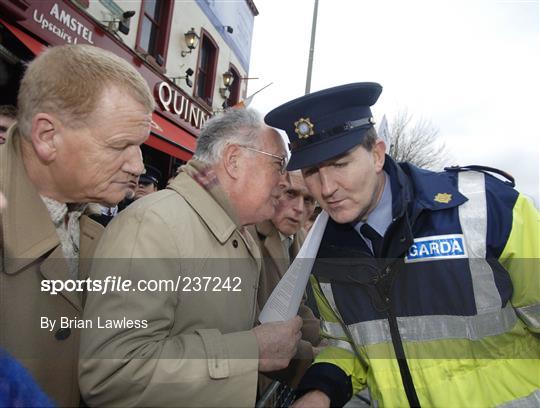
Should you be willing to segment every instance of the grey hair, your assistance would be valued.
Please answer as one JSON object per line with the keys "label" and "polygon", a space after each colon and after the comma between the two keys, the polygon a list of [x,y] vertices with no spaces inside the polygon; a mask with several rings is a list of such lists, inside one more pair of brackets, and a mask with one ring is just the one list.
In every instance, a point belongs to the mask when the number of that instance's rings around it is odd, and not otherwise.
{"label": "grey hair", "polygon": [[198,139],[194,158],[211,165],[216,164],[221,158],[225,147],[229,144],[247,145],[256,148],[259,146],[258,134],[265,126],[258,112],[252,109],[248,109],[242,108],[238,109],[232,108],[214,116],[205,123]]}

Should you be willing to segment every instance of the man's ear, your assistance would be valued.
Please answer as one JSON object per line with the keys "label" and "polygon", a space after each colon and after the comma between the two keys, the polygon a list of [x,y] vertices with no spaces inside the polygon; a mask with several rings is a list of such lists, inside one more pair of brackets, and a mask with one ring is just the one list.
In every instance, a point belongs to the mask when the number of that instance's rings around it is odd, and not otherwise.
{"label": "man's ear", "polygon": [[378,172],[382,171],[385,161],[386,146],[385,142],[381,139],[377,138],[373,147],[372,150],[374,161],[376,171]]}
{"label": "man's ear", "polygon": [[58,119],[51,115],[46,113],[38,113],[32,118],[31,136],[32,144],[38,158],[45,163],[49,163],[55,160],[57,152],[57,144],[60,131],[61,125]]}
{"label": "man's ear", "polygon": [[222,162],[226,172],[232,179],[238,179],[240,174],[241,154],[241,150],[239,146],[234,144],[229,144],[231,145],[226,146],[223,152],[222,158]]}

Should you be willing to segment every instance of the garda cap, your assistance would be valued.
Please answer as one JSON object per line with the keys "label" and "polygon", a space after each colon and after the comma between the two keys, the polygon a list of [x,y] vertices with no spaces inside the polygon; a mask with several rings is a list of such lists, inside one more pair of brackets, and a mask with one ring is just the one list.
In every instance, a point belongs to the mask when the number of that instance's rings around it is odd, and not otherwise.
{"label": "garda cap", "polygon": [[364,82],[348,84],[323,90],[303,96],[279,106],[267,114],[264,120],[270,126],[284,130],[287,134],[290,142],[291,156],[287,170],[294,170],[309,167],[344,153],[361,143],[363,136],[367,130],[373,127],[374,121],[370,108],[377,100],[382,90],[382,86],[377,83]]}
{"label": "garda cap", "polygon": [[152,166],[146,164],[145,169],[146,170],[144,174],[140,175],[139,182],[144,183],[150,184],[151,183],[157,185],[159,184],[161,177],[161,172],[156,168]]}

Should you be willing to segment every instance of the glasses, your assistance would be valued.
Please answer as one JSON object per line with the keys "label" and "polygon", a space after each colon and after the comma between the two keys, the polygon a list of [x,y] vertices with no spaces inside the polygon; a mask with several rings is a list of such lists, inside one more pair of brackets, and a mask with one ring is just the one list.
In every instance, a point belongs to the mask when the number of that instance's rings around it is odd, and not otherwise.
{"label": "glasses", "polygon": [[247,146],[242,145],[238,145],[241,147],[251,151],[266,155],[275,158],[279,160],[280,168],[279,170],[280,174],[285,174],[287,165],[288,164],[287,159],[286,157],[277,155],[260,150]]}

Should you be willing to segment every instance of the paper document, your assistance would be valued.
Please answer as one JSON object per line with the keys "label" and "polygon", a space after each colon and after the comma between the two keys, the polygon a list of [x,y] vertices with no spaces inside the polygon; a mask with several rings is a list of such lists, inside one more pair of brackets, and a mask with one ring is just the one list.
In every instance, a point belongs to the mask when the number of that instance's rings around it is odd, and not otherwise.
{"label": "paper document", "polygon": [[259,319],[261,323],[275,322],[288,320],[297,315],[298,311],[322,238],[328,219],[328,214],[324,211],[319,214],[298,254],[295,259],[273,291],[260,314]]}

